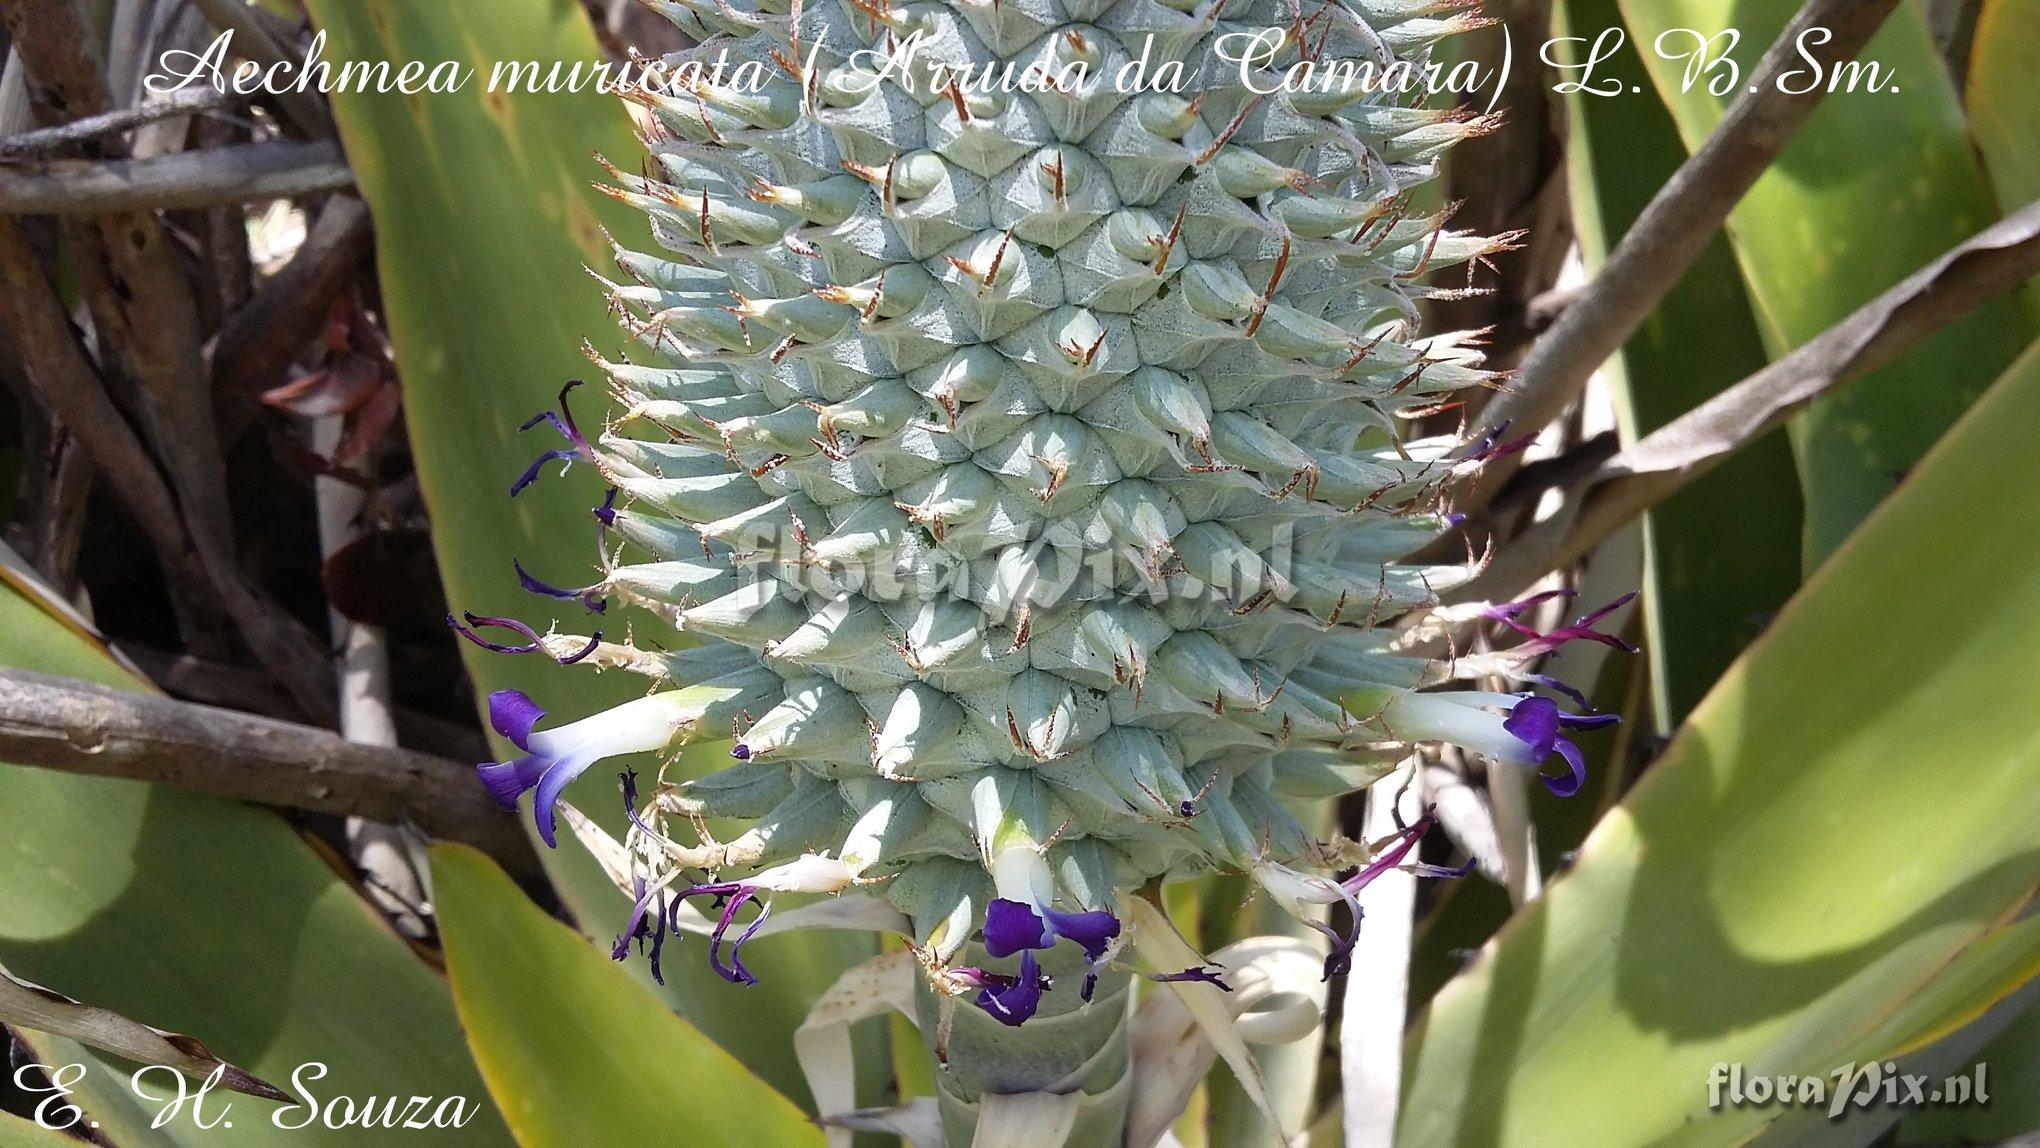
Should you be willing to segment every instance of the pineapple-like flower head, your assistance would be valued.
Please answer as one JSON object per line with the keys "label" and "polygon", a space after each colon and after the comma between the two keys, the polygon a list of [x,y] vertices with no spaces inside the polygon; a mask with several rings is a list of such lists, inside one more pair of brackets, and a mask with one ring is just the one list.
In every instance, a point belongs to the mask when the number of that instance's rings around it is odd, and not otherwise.
{"label": "pineapple-like flower head", "polygon": [[[1430,813],[1373,846],[1317,840],[1294,810],[1371,784],[1424,743],[1449,743],[1571,794],[1584,773],[1569,731],[1607,721],[1532,664],[1570,639],[1616,643],[1587,619],[1545,634],[1524,623],[1535,601],[1443,608],[1439,598],[1479,572],[1447,506],[1465,478],[1509,445],[1416,431],[1464,388],[1495,385],[1465,335],[1417,336],[1429,273],[1478,260],[1507,241],[1458,234],[1417,205],[1443,148],[1486,126],[1382,81],[1473,21],[1450,0],[649,0],[700,44],[625,94],[650,157],[637,174],[610,166],[605,191],[645,212],[656,254],[618,248],[608,290],[628,347],[610,357],[588,348],[620,412],[591,437],[562,400],[525,427],[562,438],[514,482],[514,496],[555,463],[592,467],[612,488],[596,514],[602,577],[563,588],[517,566],[523,586],[568,608],[638,607],[690,640],[623,644],[471,615],[457,629],[487,648],[649,676],[646,697],[560,724],[515,690],[490,697],[489,720],[518,756],[480,766],[481,780],[507,806],[531,791],[539,835],[553,846],[565,786],[605,758],[731,739],[725,768],[639,792],[624,773],[633,910],[616,949],[660,944],[683,912],[709,922],[709,961],[732,982],[755,980],[738,955],[780,898],[865,897],[903,921],[933,985],[1008,1025],[1091,1002],[1101,977],[1131,966],[1122,900],[1206,872],[1246,872],[1277,902],[1314,921],[1344,902],[1351,925],[1329,926],[1328,977],[1347,965],[1362,886],[1389,868],[1412,869]],[[1500,653],[1439,657],[1470,624],[1499,626],[1525,639]],[[1140,975],[1224,985],[1224,970],[1201,965]],[[1440,689],[1476,675],[1499,690]],[[1312,80],[1341,61],[1354,82]],[[718,842],[709,820],[749,826]]]}

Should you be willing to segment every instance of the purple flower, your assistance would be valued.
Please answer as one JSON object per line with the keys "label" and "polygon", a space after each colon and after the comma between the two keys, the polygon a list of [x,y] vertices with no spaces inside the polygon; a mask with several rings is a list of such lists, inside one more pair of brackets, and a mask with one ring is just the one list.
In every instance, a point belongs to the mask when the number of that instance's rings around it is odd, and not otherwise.
{"label": "purple flower", "polygon": [[1122,929],[1121,921],[1106,910],[1067,912],[1042,903],[1034,906],[1006,898],[995,898],[988,907],[983,933],[987,954],[1000,959],[1021,951],[1024,960],[1030,951],[1050,949],[1058,939],[1068,939],[1080,946],[1086,954],[1087,970],[1080,992],[1082,1000],[1090,1001],[1097,981],[1097,971]]}
{"label": "purple flower", "polygon": [[1087,959],[1094,963],[1103,959],[1111,941],[1121,933],[1121,923],[1112,913],[1102,910],[1065,912],[1046,905],[1029,906],[1021,902],[997,897],[988,906],[984,935],[986,950],[992,957],[1004,957],[1023,950],[1046,950],[1059,938],[1071,940],[1084,949]]}
{"label": "purple flower", "polygon": [[1332,948],[1324,963],[1323,978],[1327,980],[1350,972],[1352,952],[1357,942],[1362,915],[1358,895],[1380,875],[1392,869],[1399,869],[1421,877],[1458,877],[1470,872],[1476,862],[1470,861],[1463,867],[1445,867],[1410,861],[1410,857],[1422,839],[1436,823],[1436,806],[1428,805],[1417,820],[1399,830],[1391,844],[1376,857],[1337,885],[1338,894],[1347,904],[1353,917],[1350,932],[1341,935],[1329,926],[1313,923],[1314,927],[1332,940]]}
{"label": "purple flower", "polygon": [[1579,640],[1595,642],[1626,653],[1637,653],[1636,647],[1617,636],[1594,630],[1595,623],[1635,599],[1635,592],[1628,593],[1579,618],[1572,624],[1542,634],[1517,620],[1518,616],[1533,606],[1556,597],[1572,597],[1577,592],[1570,590],[1550,590],[1519,600],[1489,606],[1482,613],[1528,639],[1511,651],[1519,656],[1530,657],[1553,651],[1571,641]]}
{"label": "purple flower", "polygon": [[555,808],[562,790],[596,761],[618,754],[663,748],[688,718],[676,691],[650,695],[552,730],[534,731],[533,727],[545,714],[530,697],[517,690],[498,690],[489,696],[491,727],[525,753],[509,761],[480,763],[477,770],[481,781],[498,802],[512,808],[526,790],[534,790],[534,821],[547,847],[555,847]]}
{"label": "purple flower", "polygon": [[1556,796],[1569,798],[1579,790],[1585,779],[1584,759],[1577,746],[1560,732],[1562,728],[1594,728],[1620,720],[1616,714],[1573,715],[1562,712],[1556,703],[1547,698],[1527,697],[1515,705],[1502,723],[1504,729],[1521,743],[1528,757],[1526,764],[1540,764],[1556,751],[1570,767],[1570,777],[1554,777],[1540,772],[1540,778],[1548,790]]}
{"label": "purple flower", "polygon": [[569,443],[569,447],[546,451],[530,464],[510,488],[512,498],[537,479],[545,464],[555,460],[569,465],[576,460],[594,463],[595,459],[592,445],[580,430],[571,412],[568,400],[569,393],[584,382],[575,378],[566,383],[559,393],[557,411],[541,411],[519,427],[520,432],[529,430],[543,423],[549,424]]}
{"label": "purple flower", "polygon": [[[546,765],[542,759],[527,752],[524,756],[502,763],[491,762],[478,765],[479,779],[498,803],[513,811],[521,794],[539,783]],[[488,706],[491,725],[499,735],[510,741],[519,749],[529,750],[528,741],[533,725],[546,714],[529,696],[515,690],[500,690],[490,694]]]}
{"label": "purple flower", "polygon": [[[1400,741],[1448,741],[1489,757],[1521,766],[1538,767],[1555,752],[1571,766],[1571,779],[1545,777],[1545,784],[1555,795],[1566,796],[1577,791],[1584,778],[1584,761],[1577,746],[1559,731],[1594,728],[1620,720],[1613,714],[1567,714],[1548,698],[1475,691],[1433,692],[1412,691],[1397,696],[1383,713],[1387,726]],[[1506,716],[1492,711],[1506,706]]]}

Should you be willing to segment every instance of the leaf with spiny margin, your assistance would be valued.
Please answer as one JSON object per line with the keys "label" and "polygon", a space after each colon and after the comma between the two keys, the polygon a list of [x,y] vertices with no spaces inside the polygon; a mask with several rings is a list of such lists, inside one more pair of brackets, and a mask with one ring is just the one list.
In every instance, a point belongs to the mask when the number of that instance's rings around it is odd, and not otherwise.
{"label": "leaf with spiny margin", "polygon": [[660,1003],[581,937],[537,908],[487,857],[467,847],[442,843],[431,848],[432,873],[455,1002],[483,1076],[524,1148],[573,1148],[593,1144],[631,1144],[648,1138],[692,1146],[822,1146],[821,1130],[785,1096]]}
{"label": "leaf with spiny margin", "polygon": [[1576,867],[1508,925],[1480,960],[1440,993],[1408,1041],[1410,1072],[1399,1142],[1407,1145],[1691,1142],[1740,1143],[1773,1114],[1763,1109],[1708,1110],[1704,1081],[1720,1062],[1786,1075],[1828,1072],[1854,1055],[1870,1023],[1939,996],[1949,1007],[1916,1023],[1927,1034],[1964,1019],[2003,966],[1971,957],[2040,890],[2040,809],[2027,799],[2040,779],[2040,746],[2030,734],[2028,686],[2040,662],[2040,586],[2027,573],[2040,558],[2040,499],[2002,495],[2040,487],[2040,458],[2025,443],[2040,416],[2040,349],[2033,350],[1987,394],[1802,591],[1700,705],[1660,760],[1585,842]]}
{"label": "leaf with spiny margin", "polygon": [[[334,111],[360,188],[374,213],[382,294],[404,392],[406,419],[449,601],[457,608],[543,620],[553,605],[521,593],[510,565],[515,554],[538,576],[562,582],[597,577],[594,507],[603,489],[584,466],[562,479],[551,473],[511,502],[507,486],[539,452],[562,444],[544,427],[520,435],[518,425],[552,403],[563,381],[592,371],[579,349],[583,338],[614,331],[601,290],[583,270],[609,261],[602,226],[633,236],[643,229],[642,217],[590,189],[602,173],[588,153],[629,156],[638,150],[619,100],[591,89],[555,94],[484,92],[494,62],[528,60],[593,63],[600,54],[581,7],[570,0],[462,0],[425,4],[372,0],[311,0],[308,7],[336,59],[461,60],[479,71],[463,91],[416,97],[349,90],[333,93]],[[812,990],[877,950],[868,938],[829,932],[779,939],[746,954],[763,983],[743,991],[720,981],[694,951],[666,962],[666,1002],[794,1098],[806,1093],[788,1052]],[[644,682],[622,674],[563,673],[547,659],[503,657],[467,648],[468,667],[480,691],[522,687],[563,722],[641,694]],[[543,852],[562,899],[596,935],[621,926],[630,907],[584,852],[566,847]],[[614,769],[597,768],[568,790],[578,805],[614,831],[623,823]],[[601,424],[599,386],[576,390],[578,418],[591,431]],[[712,744],[687,754],[673,776],[706,773],[721,747]],[[877,1074],[885,1059],[875,1036],[860,1036],[860,1062]],[[630,621],[640,634],[657,635],[658,624],[642,614]],[[644,961],[632,961],[631,972],[650,984]],[[561,615],[566,627],[585,626],[584,618]]]}

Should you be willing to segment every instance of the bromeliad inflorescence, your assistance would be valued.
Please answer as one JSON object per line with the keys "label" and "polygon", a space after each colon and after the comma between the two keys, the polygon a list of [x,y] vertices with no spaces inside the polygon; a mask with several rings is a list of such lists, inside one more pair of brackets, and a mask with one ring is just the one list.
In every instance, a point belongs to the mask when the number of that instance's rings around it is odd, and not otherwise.
{"label": "bromeliad inflorescence", "polygon": [[[1291,808],[1369,785],[1424,742],[1448,742],[1575,792],[1584,764],[1567,732],[1607,721],[1536,694],[1437,689],[1475,675],[1579,696],[1538,671],[1537,660],[1568,639],[1614,642],[1594,620],[1542,634],[1522,621],[1535,603],[1439,608],[1481,565],[1411,561],[1460,525],[1447,508],[1454,482],[1520,445],[1404,433],[1460,389],[1494,384],[1465,335],[1415,336],[1427,273],[1479,260],[1508,241],[1461,235],[1413,205],[1441,150],[1487,124],[1362,86],[1277,89],[1296,63],[1366,62],[1374,74],[1475,23],[1455,0],[948,0],[912,3],[656,0],[702,46],[672,62],[672,82],[626,93],[652,161],[642,176],[611,167],[608,193],[644,211],[662,255],[615,249],[623,282],[604,281],[640,361],[590,352],[622,414],[591,438],[562,403],[525,425],[561,435],[511,486],[517,495],[553,464],[594,467],[612,488],[598,510],[605,569],[591,586],[554,585],[557,560],[522,554],[515,573],[530,592],[599,613],[613,599],[650,611],[697,643],[677,652],[534,631],[508,619],[470,617],[461,632],[489,648],[647,674],[657,691],[607,712],[547,728],[535,702],[511,690],[490,698],[491,723],[521,754],[480,771],[506,805],[532,790],[540,836],[553,845],[564,786],[605,757],[733,738],[727,769],[629,798],[635,902],[616,952],[660,948],[685,913],[705,916],[716,970],[749,983],[740,952],[781,896],[863,892],[895,905],[963,1044],[990,1050],[999,1030],[1088,1009],[1126,1014],[1133,948],[1123,898],[1201,872],[1244,872],[1306,920],[1344,902],[1354,923],[1329,933],[1328,977],[1346,965],[1362,887],[1392,866],[1439,874],[1414,859],[1429,813],[1372,851],[1315,839]],[[1439,661],[1424,654],[1426,632],[1495,623],[1526,639],[1513,649]],[[1177,87],[1123,90],[1114,80],[1135,59],[1181,63]],[[723,50],[760,65],[748,86],[685,65]],[[1124,1026],[1108,1025],[1033,1069],[1084,1065]],[[946,1077],[943,1088],[962,1104],[1029,1080]],[[1057,79],[1013,90],[965,78],[1007,66]],[[1196,965],[1141,974],[1226,988],[1225,970]],[[705,818],[748,821],[734,840],[711,840]]]}

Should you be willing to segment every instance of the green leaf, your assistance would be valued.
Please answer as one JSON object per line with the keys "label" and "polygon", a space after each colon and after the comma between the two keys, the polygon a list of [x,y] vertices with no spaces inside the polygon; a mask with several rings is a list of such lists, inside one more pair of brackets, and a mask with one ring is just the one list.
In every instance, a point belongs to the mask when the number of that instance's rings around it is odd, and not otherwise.
{"label": "green leaf", "polygon": [[1980,1144],[2007,1141],[2040,1127],[2040,1008],[2030,1008],[1980,1050],[1970,1062],[1986,1065],[1991,1100],[1988,1105],[1959,1108],[1926,1108],[1907,1116],[1899,1125],[1899,1144]]}
{"label": "green leaf", "polygon": [[[508,485],[540,451],[561,445],[546,427],[519,434],[523,420],[553,404],[562,383],[591,369],[579,350],[584,337],[606,346],[621,342],[600,291],[583,269],[609,260],[600,228],[637,235],[644,219],[591,190],[602,173],[589,156],[599,150],[631,168],[639,151],[620,103],[584,81],[600,52],[576,0],[313,0],[308,6],[335,59],[460,60],[478,72],[461,92],[417,96],[337,91],[332,101],[351,163],[374,215],[383,301],[402,379],[407,424],[450,603],[479,613],[519,615],[542,627],[554,604],[520,592],[510,562],[517,556],[538,576],[564,584],[599,577],[593,508],[603,488],[585,466],[561,479],[551,472],[512,502]],[[753,967],[764,983],[744,992],[717,979],[695,953],[669,960],[667,1002],[790,1096],[807,1097],[791,1053],[791,1036],[816,991],[877,948],[871,939],[844,933],[806,933],[758,944]],[[481,689],[522,688],[561,719],[576,718],[642,694],[645,680],[468,649],[469,669]],[[600,937],[621,927],[630,905],[581,850],[565,842],[545,858],[563,899],[586,929]],[[581,92],[486,92],[491,67],[504,60],[584,65]],[[614,830],[622,824],[615,769],[594,769],[567,792],[570,800]],[[582,426],[602,424],[600,387],[582,387],[575,395]],[[702,773],[721,748],[710,744],[688,754],[675,774]],[[882,1034],[862,1034],[862,1064],[883,1073]],[[657,637],[658,624],[643,615],[629,622],[641,637]],[[588,616],[561,616],[563,627],[585,633]],[[631,968],[649,986],[642,961]]]}
{"label": "green leaf", "polygon": [[[2035,997],[2034,973],[2040,970],[2040,917],[2029,917],[1993,933],[1964,952],[1933,984],[1898,1008],[1841,1057],[1839,1065],[1883,1066],[1894,1075],[1915,1075],[1933,1081],[1929,1088],[1962,1089],[1945,1107],[1931,1093],[1925,1106],[1901,1093],[1885,1093],[1876,1089],[1883,1079],[1858,1082],[1846,1091],[1842,1109],[1830,1105],[1779,1110],[1750,1144],[1770,1148],[1869,1144],[1908,1113],[1989,1111],[2004,1094],[2002,1080],[1988,1067],[1980,1076],[1964,1065],[1989,1038],[2002,1031]],[[1972,1142],[1961,1136],[1942,1142]],[[1990,1107],[1978,1107],[1981,1099],[1991,1100]]]}
{"label": "green leaf", "polygon": [[[322,1105],[345,1096],[466,1096],[476,1117],[460,1132],[410,1132],[418,1144],[506,1144],[510,1141],[463,1046],[447,987],[309,845],[274,815],[248,806],[127,781],[0,765],[0,964],[47,987],[197,1038],[218,1055],[302,1096],[309,1090]],[[153,1132],[148,1125],[160,1105],[141,1102],[127,1085],[134,1067],[58,1038],[33,1035],[30,1043],[42,1063],[87,1065],[78,1100],[114,1141],[139,1144],[272,1145],[281,1133],[269,1123],[272,1113],[293,1124],[307,1111],[216,1091],[207,1103],[209,1120],[231,1104],[233,1126],[199,1130],[186,1115]],[[92,642],[9,587],[0,587],[0,663],[137,690],[145,688]],[[288,1134],[294,1143],[358,1144],[360,1129],[330,1130],[316,1125]],[[173,1094],[172,1074],[161,1070],[144,1080],[153,1094]],[[292,1083],[301,1064],[328,1065],[330,1074]]]}
{"label": "green leaf", "polygon": [[525,1148],[656,1141],[694,1146],[822,1145],[824,1135],[793,1103],[666,1008],[578,935],[541,912],[486,856],[464,846],[441,844],[431,850],[434,884],[455,998],[482,1073]]}
{"label": "green leaf", "polygon": [[1738,1143],[1767,1119],[1763,1110],[1708,1111],[1705,1083],[1715,1063],[1742,1063],[1750,1072],[1822,1073],[1844,1063],[1877,1021],[1927,990],[1969,1002],[1962,976],[1992,972],[1979,946],[2040,888],[2039,743],[2031,736],[2029,684],[2040,664],[2040,499],[2002,496],[2040,487],[2040,458],[2026,442],[2040,418],[2040,347],[2036,347],[1947,435],[1904,485],[1811,580],[1693,714],[1660,761],[1585,842],[1576,868],[1508,925],[1478,963],[1441,992],[1411,1038],[1402,1144]]}
{"label": "green leaf", "polygon": [[[1802,512],[1789,444],[1783,432],[1761,438],[1645,516],[1645,610],[1654,708],[1659,730],[1673,729],[1797,587]],[[1650,433],[1765,365],[1769,359],[1727,239],[1717,236],[1606,370],[1616,399],[1625,443]],[[1675,126],[1661,104],[1644,96],[1567,96],[1575,226],[1589,273],[1597,271],[1606,255],[1687,156]],[[1589,41],[1603,29],[1621,26],[1616,0],[1567,0],[1563,22]],[[1649,83],[1640,60],[1633,52],[1621,52],[1596,69],[1626,91]]]}
{"label": "green leaf", "polygon": [[[1984,0],[1976,21],[1964,94],[1971,132],[2003,211],[2016,210],[2040,197],[2040,93],[2036,93],[2032,78],[2040,68],[2040,0]],[[2040,285],[2030,282],[2015,295],[2030,326],[2040,327]]]}
{"label": "green leaf", "polygon": [[76,1148],[80,1142],[61,1133],[38,1125],[28,1120],[0,1112],[0,1148]]}
{"label": "green leaf", "polygon": [[[1774,355],[1803,343],[1997,217],[1972,151],[1962,108],[1917,5],[1900,3],[1859,59],[1878,62],[1896,90],[1833,92],[1811,115],[1786,150],[1730,216],[1728,229]],[[2034,335],[2010,298],[1987,304],[1841,392],[1821,400],[1791,425],[1805,502],[1804,566],[1809,570],[1827,556]],[[1726,100],[1708,91],[1707,78],[1682,86],[1684,62],[1650,51],[1657,36],[1671,34],[1667,47],[1685,52],[1692,36],[1674,30],[1739,31],[1740,92],[1758,58],[1798,6],[1721,0],[1620,0],[1634,51],[1641,53],[1688,147],[1697,147],[1721,116]],[[1681,348],[1691,356],[1712,353],[1706,340]]]}
{"label": "green leaf", "polygon": [[2040,198],[2040,93],[2035,90],[2034,77],[2040,70],[2040,0],[1985,0],[1976,24],[1966,88],[1966,103],[1972,132],[1996,191],[1998,203],[2010,211]]}

